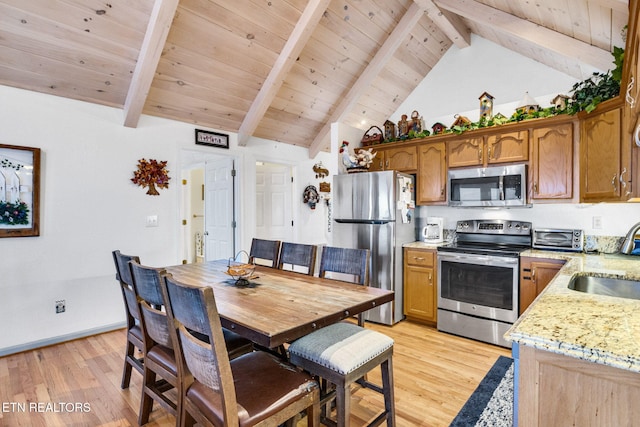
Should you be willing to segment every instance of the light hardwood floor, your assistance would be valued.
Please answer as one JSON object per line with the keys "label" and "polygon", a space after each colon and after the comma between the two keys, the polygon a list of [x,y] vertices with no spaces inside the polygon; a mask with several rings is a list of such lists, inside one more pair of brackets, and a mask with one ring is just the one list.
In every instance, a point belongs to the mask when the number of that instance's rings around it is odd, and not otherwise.
{"label": "light hardwood floor", "polygon": [[[36,350],[0,358],[0,426],[89,426],[136,426],[140,399],[141,376],[134,370],[130,388],[125,390],[120,388],[125,338],[124,329]],[[510,356],[510,350],[438,332],[435,328],[404,321],[392,327],[367,324],[367,326],[387,334],[395,339],[394,360],[395,395],[398,427],[421,426],[448,426],[489,369],[500,355]],[[352,397],[352,425],[358,426],[373,418],[383,403],[378,394],[368,390],[357,390]],[[155,404],[148,427],[166,427],[175,425],[175,419]],[[369,375],[370,380],[379,381],[379,372]]]}

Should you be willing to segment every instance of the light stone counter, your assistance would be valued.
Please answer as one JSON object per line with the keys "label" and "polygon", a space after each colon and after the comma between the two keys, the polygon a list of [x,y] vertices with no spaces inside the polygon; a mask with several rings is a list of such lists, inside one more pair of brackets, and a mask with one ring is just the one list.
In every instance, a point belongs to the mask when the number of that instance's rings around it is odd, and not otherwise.
{"label": "light stone counter", "polygon": [[405,248],[424,249],[436,249],[440,246],[441,246],[447,243],[446,242],[440,243],[427,243],[420,241],[414,241],[416,242],[412,242],[403,244],[404,249]]}
{"label": "light stone counter", "polygon": [[595,274],[603,276],[612,276],[640,281],[640,257],[611,254],[591,255],[529,250],[520,255],[524,256],[557,259],[566,259],[566,263],[545,289],[505,335],[506,339],[528,346],[576,358],[636,372],[640,372],[640,300],[619,298],[585,293],[569,289],[567,285],[574,274]]}

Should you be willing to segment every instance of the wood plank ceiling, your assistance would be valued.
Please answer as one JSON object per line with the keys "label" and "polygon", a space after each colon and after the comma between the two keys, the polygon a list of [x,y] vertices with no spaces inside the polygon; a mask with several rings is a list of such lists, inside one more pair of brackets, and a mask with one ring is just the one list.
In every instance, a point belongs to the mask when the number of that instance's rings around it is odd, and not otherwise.
{"label": "wood plank ceiling", "polygon": [[381,126],[432,69],[451,46],[468,47],[473,33],[579,79],[587,78],[592,68],[604,71],[612,67],[612,46],[625,46],[621,33],[628,20],[628,0],[357,0],[0,0],[0,84],[124,109],[123,125],[136,127],[141,113],[238,133],[241,146],[254,136],[309,148],[310,157],[329,148],[329,125],[337,121],[365,130],[373,124]]}

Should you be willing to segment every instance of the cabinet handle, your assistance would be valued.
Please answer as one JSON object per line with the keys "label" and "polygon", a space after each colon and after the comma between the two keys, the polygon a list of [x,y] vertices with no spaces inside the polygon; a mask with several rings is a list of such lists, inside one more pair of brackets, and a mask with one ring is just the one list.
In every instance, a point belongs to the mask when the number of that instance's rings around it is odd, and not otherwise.
{"label": "cabinet handle", "polygon": [[537,194],[538,194],[538,184],[537,182],[538,181],[534,182],[534,193]]}
{"label": "cabinet handle", "polygon": [[444,187],[442,187],[441,190],[440,194],[442,197],[445,193]]}
{"label": "cabinet handle", "polygon": [[[619,180],[621,185],[621,192],[625,190],[627,186],[627,182],[624,180],[623,176],[627,171],[626,167],[625,169],[624,167],[622,172],[621,172]],[[629,190],[625,192],[625,196],[629,196],[631,193],[631,191]]]}
{"label": "cabinet handle", "polygon": [[432,273],[429,273],[428,280],[429,278],[429,283],[432,284]]}
{"label": "cabinet handle", "polygon": [[617,174],[614,174],[614,175],[611,182],[612,185],[614,190],[613,189],[614,193],[615,193],[617,189],[616,180],[617,182]]}
{"label": "cabinet handle", "polygon": [[536,276],[536,270],[534,269],[532,269],[531,280],[534,283],[536,283],[536,279],[535,274]]}
{"label": "cabinet handle", "polygon": [[632,109],[636,106],[635,105],[636,100],[631,96],[631,92],[633,88],[634,84],[634,78],[635,77],[631,76],[629,84],[628,84],[626,93],[625,97],[626,101]]}
{"label": "cabinet handle", "polygon": [[478,149],[478,159],[481,163],[482,161],[482,149],[480,146]]}
{"label": "cabinet handle", "polygon": [[491,159],[491,148],[489,145],[488,150],[488,159]]}
{"label": "cabinet handle", "polygon": [[422,261],[426,259],[422,257],[415,257],[414,255],[414,258],[413,256],[414,260],[418,261]]}
{"label": "cabinet handle", "polygon": [[386,160],[385,163],[385,167],[388,168],[389,166],[389,160]]}

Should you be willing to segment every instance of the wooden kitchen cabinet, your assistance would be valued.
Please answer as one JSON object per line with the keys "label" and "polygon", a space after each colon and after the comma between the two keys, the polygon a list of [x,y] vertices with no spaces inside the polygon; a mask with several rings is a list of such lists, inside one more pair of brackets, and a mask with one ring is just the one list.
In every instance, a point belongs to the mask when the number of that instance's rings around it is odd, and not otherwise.
{"label": "wooden kitchen cabinet", "polygon": [[573,123],[565,123],[560,125],[536,128],[532,132],[532,156],[530,164],[530,169],[533,199],[571,199],[573,195]]}
{"label": "wooden kitchen cabinet", "polygon": [[490,135],[486,139],[487,158],[486,165],[501,163],[518,162],[524,162],[528,160],[529,146],[528,131],[525,130],[511,132],[492,135]]}
{"label": "wooden kitchen cabinet", "polygon": [[447,142],[447,153],[448,165],[450,168],[463,167],[479,166],[483,164],[484,154],[484,136],[477,136],[475,137],[465,137]]}
{"label": "wooden kitchen cabinet", "polygon": [[373,146],[373,151],[376,152],[376,156],[373,161],[368,171],[375,171],[394,170],[407,173],[416,173],[418,166],[418,158],[415,144],[410,146],[408,146],[389,148],[380,148],[380,146]]}
{"label": "wooden kitchen cabinet", "polygon": [[529,155],[529,151],[528,130],[520,130],[511,132],[499,133],[483,136],[469,137],[465,137],[448,142],[448,164],[450,168],[477,166],[486,166],[503,163],[524,162],[528,161]]}
{"label": "wooden kitchen cabinet", "polygon": [[433,143],[425,143],[418,146],[418,170],[417,183],[416,204],[420,205],[433,204],[443,204],[446,200],[446,180],[447,176],[446,159],[446,147],[444,142],[435,142]]}
{"label": "wooden kitchen cabinet", "polygon": [[517,422],[521,426],[626,426],[637,425],[640,415],[640,377],[638,373],[530,347],[520,344],[518,354],[519,362],[514,386],[518,388]]}
{"label": "wooden kitchen cabinet", "polygon": [[629,141],[621,138],[621,99],[617,98],[603,103],[592,113],[582,113],[580,148],[580,198],[581,202],[623,201],[628,199],[631,195],[630,187],[631,165],[631,146]]}
{"label": "wooden kitchen cabinet", "polygon": [[522,257],[520,261],[520,291],[519,295],[520,309],[519,314],[522,314],[551,281],[563,266],[565,262],[564,260],[529,257]]}
{"label": "wooden kitchen cabinet", "polygon": [[408,319],[435,324],[437,320],[437,292],[436,269],[435,261],[436,257],[436,249],[426,249],[404,248],[404,314]]}

